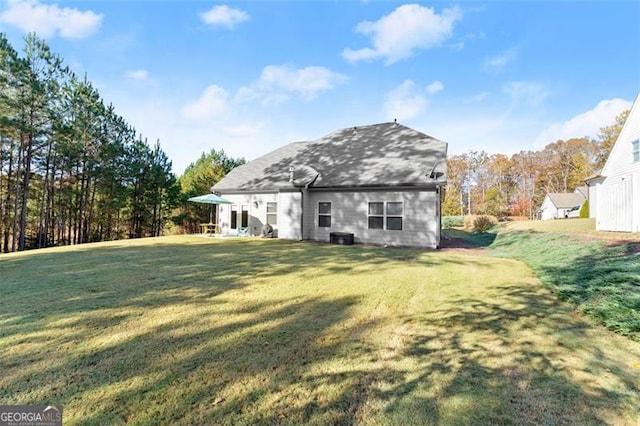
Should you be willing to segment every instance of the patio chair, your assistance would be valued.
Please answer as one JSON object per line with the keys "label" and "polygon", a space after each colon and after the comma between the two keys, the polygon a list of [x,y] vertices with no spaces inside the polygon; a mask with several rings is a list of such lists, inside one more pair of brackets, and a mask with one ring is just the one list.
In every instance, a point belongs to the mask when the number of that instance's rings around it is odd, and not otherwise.
{"label": "patio chair", "polygon": [[261,236],[264,238],[272,238],[273,236],[273,228],[271,225],[267,224],[263,226],[261,232]]}
{"label": "patio chair", "polygon": [[237,235],[240,236],[249,236],[249,228],[247,227],[239,227],[237,231]]}

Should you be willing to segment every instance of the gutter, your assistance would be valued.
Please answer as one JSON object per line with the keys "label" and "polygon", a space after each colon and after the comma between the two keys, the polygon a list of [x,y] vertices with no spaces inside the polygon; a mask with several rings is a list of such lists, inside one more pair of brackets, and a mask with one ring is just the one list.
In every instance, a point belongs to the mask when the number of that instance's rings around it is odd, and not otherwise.
{"label": "gutter", "polygon": [[318,172],[314,178],[302,187],[298,187],[301,195],[301,215],[300,220],[301,218],[300,227],[301,236],[300,240],[303,241],[304,239],[304,192],[309,189],[310,186],[314,184],[320,175]]}

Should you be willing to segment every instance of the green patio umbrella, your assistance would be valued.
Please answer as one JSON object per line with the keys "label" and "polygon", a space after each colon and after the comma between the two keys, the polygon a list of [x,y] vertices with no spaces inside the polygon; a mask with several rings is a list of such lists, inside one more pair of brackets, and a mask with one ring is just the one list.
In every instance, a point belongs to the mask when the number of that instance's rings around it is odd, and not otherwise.
{"label": "green patio umbrella", "polygon": [[204,195],[189,198],[188,201],[205,204],[211,204],[210,215],[210,223],[213,223],[213,206],[221,204],[232,204],[232,202],[225,199],[215,194],[212,193]]}

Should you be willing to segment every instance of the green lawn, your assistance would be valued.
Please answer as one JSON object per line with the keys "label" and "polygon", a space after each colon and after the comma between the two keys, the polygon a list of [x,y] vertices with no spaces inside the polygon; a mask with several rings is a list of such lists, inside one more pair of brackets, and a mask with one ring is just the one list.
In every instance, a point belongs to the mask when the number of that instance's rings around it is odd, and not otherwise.
{"label": "green lawn", "polygon": [[459,229],[447,229],[444,234],[458,245],[462,244],[473,247],[487,247],[493,256],[524,261],[548,288],[561,299],[569,302],[588,317],[618,333],[640,342],[640,234],[595,231],[594,219],[565,219],[542,221],[501,223],[492,232],[483,234],[473,233]]}
{"label": "green lawn", "polygon": [[596,424],[637,425],[640,420],[640,344],[592,324],[550,293],[522,262],[470,252],[351,247],[272,240],[171,237],[43,250],[0,256],[0,404],[64,404],[65,424],[375,424]]}

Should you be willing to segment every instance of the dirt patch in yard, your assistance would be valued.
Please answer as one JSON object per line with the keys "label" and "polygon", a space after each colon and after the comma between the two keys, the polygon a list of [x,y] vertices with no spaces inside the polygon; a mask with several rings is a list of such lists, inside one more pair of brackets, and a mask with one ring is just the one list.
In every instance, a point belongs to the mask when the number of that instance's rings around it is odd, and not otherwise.
{"label": "dirt patch in yard", "polygon": [[640,253],[640,238],[634,237],[638,234],[630,234],[634,236],[627,235],[603,233],[604,234],[593,234],[571,235],[575,238],[586,242],[597,241],[605,241],[607,247],[611,248],[616,247],[623,247],[626,255],[635,255]]}
{"label": "dirt patch in yard", "polygon": [[487,253],[483,246],[477,244],[464,238],[456,237],[449,237],[442,240],[440,246],[441,250],[449,252],[460,252],[468,254],[476,254],[478,255]]}

